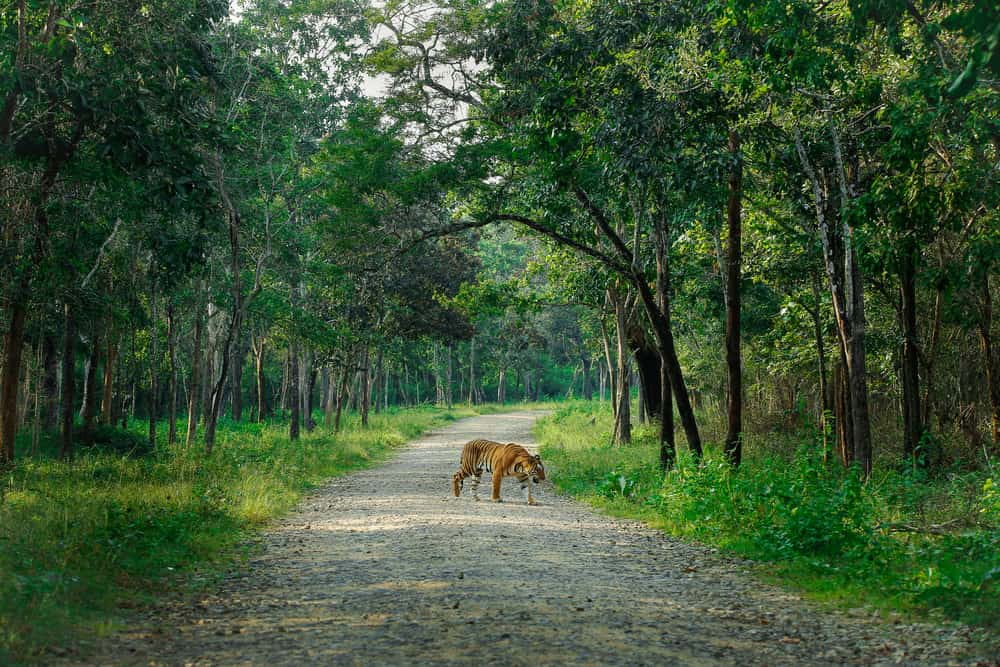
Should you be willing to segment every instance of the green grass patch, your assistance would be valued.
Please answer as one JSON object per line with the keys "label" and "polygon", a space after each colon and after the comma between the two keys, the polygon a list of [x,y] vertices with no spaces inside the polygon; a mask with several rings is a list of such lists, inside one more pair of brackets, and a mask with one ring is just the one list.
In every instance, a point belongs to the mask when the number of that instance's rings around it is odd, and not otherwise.
{"label": "green grass patch", "polygon": [[348,415],[340,435],[320,428],[291,444],[286,424],[263,425],[221,421],[214,454],[206,458],[201,447],[166,446],[166,424],[159,425],[157,450],[145,447],[144,424],[136,422],[134,433],[101,429],[96,446],[81,449],[75,461],[68,465],[52,458],[55,443],[43,439],[37,456],[21,456],[15,469],[0,478],[0,664],[44,661],[44,648],[83,641],[114,629],[128,609],[166,592],[196,588],[212,581],[241,557],[254,530],[291,509],[307,490],[334,476],[383,461],[399,446],[432,428],[465,416],[526,407],[522,405],[462,407],[447,410],[425,407],[391,411],[371,417],[368,429],[361,428],[357,415]]}
{"label": "green grass patch", "polygon": [[611,447],[611,419],[607,405],[576,403],[560,409],[535,427],[546,463],[556,487],[615,515],[641,519],[673,535],[712,544],[765,564],[760,573],[800,589],[813,597],[847,607],[860,605],[934,619],[960,621],[985,628],[990,634],[1000,631],[1000,492],[997,475],[989,470],[942,470],[935,473],[880,467],[867,484],[835,462],[824,462],[818,445],[807,433],[795,438],[775,436],[773,443],[756,436],[739,471],[725,464],[719,448],[710,446],[700,466],[684,454],[683,439],[679,439],[680,465],[664,477],[658,469],[658,445],[654,428],[638,428],[632,446]]}

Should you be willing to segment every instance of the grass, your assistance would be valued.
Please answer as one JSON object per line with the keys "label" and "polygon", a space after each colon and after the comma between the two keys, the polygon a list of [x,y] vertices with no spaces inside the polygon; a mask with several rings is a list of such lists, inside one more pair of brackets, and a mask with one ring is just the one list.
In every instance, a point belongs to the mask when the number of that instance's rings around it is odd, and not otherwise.
{"label": "grass", "polygon": [[1000,628],[1000,491],[996,469],[969,470],[956,467],[928,474],[881,464],[867,485],[837,464],[825,463],[812,434],[749,436],[743,466],[735,472],[724,462],[718,447],[709,446],[702,464],[696,466],[682,450],[677,468],[664,477],[657,468],[658,445],[654,428],[639,427],[632,446],[610,447],[611,419],[607,405],[580,403],[563,407],[535,427],[551,477],[558,488],[612,514],[646,521],[670,534],[720,547],[758,562],[761,576],[796,588],[815,599],[846,607],[864,606],[914,617],[963,622],[982,628],[995,642]]}
{"label": "grass", "polygon": [[156,451],[147,450],[144,423],[136,423],[134,433],[106,429],[98,434],[103,445],[83,451],[68,465],[52,458],[56,444],[44,439],[38,457],[20,457],[15,468],[0,478],[0,665],[44,661],[47,650],[86,650],[90,640],[118,628],[129,609],[170,591],[191,591],[210,583],[246,554],[252,533],[293,507],[305,492],[329,478],[385,460],[396,448],[431,428],[464,416],[523,407],[490,405],[448,410],[426,407],[397,410],[371,416],[369,428],[361,429],[357,415],[348,416],[338,436],[320,427],[293,445],[287,438],[287,426],[220,422],[214,455],[207,459],[200,448],[166,447],[166,424],[160,426]]}

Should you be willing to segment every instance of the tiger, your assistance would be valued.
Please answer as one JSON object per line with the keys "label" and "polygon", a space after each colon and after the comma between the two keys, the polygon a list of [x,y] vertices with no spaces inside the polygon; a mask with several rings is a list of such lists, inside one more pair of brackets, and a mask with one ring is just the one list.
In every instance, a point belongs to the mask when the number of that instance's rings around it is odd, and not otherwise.
{"label": "tiger", "polygon": [[540,456],[531,454],[522,446],[515,443],[504,444],[484,439],[476,439],[466,443],[463,447],[460,460],[460,467],[453,477],[453,490],[455,497],[459,497],[465,478],[472,477],[471,489],[473,498],[478,501],[478,488],[484,469],[492,473],[492,502],[502,502],[500,492],[503,476],[513,476],[517,478],[523,491],[528,505],[536,505],[532,492],[532,485],[546,479],[543,465]]}

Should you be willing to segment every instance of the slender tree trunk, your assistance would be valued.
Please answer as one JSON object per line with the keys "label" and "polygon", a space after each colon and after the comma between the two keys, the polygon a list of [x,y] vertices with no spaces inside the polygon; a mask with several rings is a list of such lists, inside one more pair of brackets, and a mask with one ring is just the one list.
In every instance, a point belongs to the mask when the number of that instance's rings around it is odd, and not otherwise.
{"label": "slender tree trunk", "polygon": [[361,416],[361,426],[367,429],[369,420],[370,398],[370,350],[366,344],[363,349],[361,361],[362,366],[361,370],[359,390],[359,405]]}
{"label": "slender tree trunk", "polygon": [[156,284],[154,279],[151,289],[150,300],[151,310],[149,370],[150,376],[149,413],[149,440],[151,448],[155,449],[156,443],[156,425],[158,414],[159,384],[158,365],[158,341],[157,328],[158,320]]}
{"label": "slender tree trunk", "polygon": [[82,436],[83,442],[88,443],[92,442],[94,425],[97,409],[96,401],[97,395],[97,371],[100,361],[101,340],[95,335],[91,342],[91,349],[86,364],[85,370],[84,393],[81,408],[81,419],[83,423]]}
{"label": "slender tree trunk", "polygon": [[[387,384],[384,380],[384,351],[380,348],[377,355],[375,375],[376,379],[376,387],[375,414],[380,414],[382,410],[388,388]],[[451,395],[450,382],[450,371],[451,351],[449,346],[449,386],[448,395],[450,408]]]}
{"label": "slender tree trunk", "polygon": [[[40,432],[41,428],[41,395],[42,383],[39,379],[35,384],[33,415],[32,438],[31,452],[32,456],[37,456],[38,452]],[[35,352],[35,370],[37,374],[41,375],[42,363],[41,344],[37,344]]]}
{"label": "slender tree trunk", "polygon": [[347,400],[347,396],[350,373],[349,367],[345,366],[341,373],[340,385],[336,401],[336,410],[334,420],[334,432],[339,433],[341,424],[341,420],[343,409]]}
{"label": "slender tree trunk", "polygon": [[317,376],[317,370],[314,364],[314,355],[309,355],[309,369],[307,375],[305,405],[306,414],[304,422],[307,431],[310,432],[314,430],[316,426],[316,422],[313,416],[314,410],[314,404],[315,388]]}
{"label": "slender tree trunk", "polygon": [[739,467],[742,457],[742,409],[743,403],[742,384],[741,329],[740,325],[742,246],[742,222],[741,209],[742,187],[742,157],[739,134],[734,130],[729,131],[729,147],[731,163],[728,185],[729,192],[727,209],[728,229],[727,251],[726,356],[728,376],[728,388],[727,433],[725,443],[725,454],[731,465]]}
{"label": "slender tree trunk", "polygon": [[[44,374],[44,430],[52,432],[58,427],[59,405],[58,355],[55,336],[47,332],[43,336],[42,343]],[[110,425],[110,417],[105,423]]]}
{"label": "slender tree trunk", "polygon": [[615,444],[619,446],[629,444],[631,440],[631,409],[630,402],[631,396],[628,363],[629,355],[626,340],[626,320],[624,299],[614,290],[611,297],[615,312],[616,336],[616,377],[617,393],[615,400],[617,407],[615,414],[615,423],[613,437]]}
{"label": "slender tree trunk", "polygon": [[[662,202],[653,220],[656,269],[656,304],[663,315],[667,328],[671,325],[670,291],[671,283],[668,248],[668,227]],[[659,434],[660,448],[659,457],[661,470],[665,472],[671,469],[676,461],[676,447],[674,431],[673,406],[673,399],[668,367],[662,351],[658,349],[659,354],[660,390],[660,430]]]}
{"label": "slender tree trunk", "polygon": [[64,460],[72,460],[74,453],[73,430],[73,421],[75,397],[75,378],[76,334],[75,319],[70,304],[66,303],[64,307],[64,338],[62,368],[62,401],[61,414],[62,422],[61,435],[60,458]]}
{"label": "slender tree trunk", "polygon": [[264,423],[268,417],[268,412],[265,377],[265,337],[261,336],[254,348],[255,360],[255,380],[257,399],[257,418],[259,423]]}
{"label": "slender tree trunk", "polygon": [[818,276],[814,274],[812,284],[812,291],[815,304],[815,308],[809,310],[813,320],[813,331],[817,357],[819,384],[819,423],[822,435],[823,459],[827,460],[829,449],[827,415],[829,411],[829,391],[827,385],[827,367],[825,345],[821,315],[820,280]]}
{"label": "slender tree trunk", "polygon": [[298,440],[300,436],[300,401],[299,392],[300,376],[298,364],[299,364],[297,345],[293,343],[289,345],[288,353],[289,373],[289,403],[291,406],[290,429],[290,439],[294,441]]}
{"label": "slender tree trunk", "polygon": [[476,391],[475,368],[475,337],[470,338],[469,378],[469,397],[468,399],[469,405],[476,405]]}
{"label": "slender tree trunk", "polygon": [[582,397],[587,401],[591,401],[593,397],[593,387],[591,367],[592,367],[592,362],[590,356],[586,353],[581,355],[582,373]]}
{"label": "slender tree trunk", "polygon": [[10,320],[4,339],[2,374],[0,374],[0,468],[6,468],[13,465],[15,456],[15,441],[17,426],[17,392],[24,341],[24,332],[27,310],[24,303],[16,302],[9,307]]}
{"label": "slender tree trunk", "polygon": [[925,374],[924,393],[922,401],[922,422],[926,429],[930,429],[933,417],[935,367],[939,349],[941,327],[944,303],[944,284],[939,284],[936,289],[935,305],[928,353],[924,355],[925,367]]}
{"label": "slender tree trunk", "polygon": [[[447,347],[446,360],[445,387],[445,393],[446,405],[450,410],[453,406],[453,346],[450,342]],[[379,359],[379,368],[381,371],[381,353]]]}
{"label": "slender tree trunk", "polygon": [[187,447],[191,447],[194,443],[197,433],[199,398],[202,384],[201,377],[201,370],[203,357],[202,350],[202,341],[203,319],[200,306],[195,308],[193,340],[193,350],[191,360],[190,390],[188,396],[188,413],[186,438],[185,442]]}
{"label": "slender tree trunk", "polygon": [[[600,321],[606,372],[609,388],[609,396],[612,409],[613,419],[617,422],[618,407],[617,392],[617,379],[615,373],[615,367],[611,351],[610,342],[610,337],[603,316]],[[606,294],[606,301],[611,303],[611,295],[609,290]]]}
{"label": "slender tree trunk", "polygon": [[167,311],[168,333],[168,350],[170,369],[168,418],[168,445],[174,445],[177,440],[177,422],[179,371],[177,362],[176,343],[176,325],[173,304],[168,302]]}
{"label": "slender tree trunk", "polygon": [[[904,454],[911,464],[921,464],[920,442],[924,429],[921,418],[919,376],[919,359],[917,343],[916,302],[916,250],[911,248],[905,251],[900,261],[901,322],[903,337],[902,364],[901,372],[902,380],[904,435],[903,444]],[[929,463],[924,452],[922,464]]]}
{"label": "slender tree trunk", "polygon": [[234,341],[234,347],[231,365],[232,369],[230,385],[231,399],[231,415],[233,420],[241,423],[243,415],[243,407],[242,384],[243,370],[245,358],[245,348],[240,336],[240,332],[237,332],[237,340]]}
{"label": "slender tree trunk", "polygon": [[106,354],[104,372],[102,380],[101,423],[105,425],[111,425],[114,419],[113,408],[113,401],[114,379],[115,374],[118,348],[114,341],[109,341],[106,350]]}
{"label": "slender tree trunk", "polygon": [[497,392],[497,403],[504,404],[506,400],[506,382],[507,372],[506,368],[502,367],[499,370]]}
{"label": "slender tree trunk", "polygon": [[978,329],[987,383],[987,390],[991,411],[991,426],[994,454],[1000,457],[1000,354],[992,340],[992,323],[993,319],[992,298],[989,281],[989,274],[985,273],[983,278],[981,314],[978,323]]}

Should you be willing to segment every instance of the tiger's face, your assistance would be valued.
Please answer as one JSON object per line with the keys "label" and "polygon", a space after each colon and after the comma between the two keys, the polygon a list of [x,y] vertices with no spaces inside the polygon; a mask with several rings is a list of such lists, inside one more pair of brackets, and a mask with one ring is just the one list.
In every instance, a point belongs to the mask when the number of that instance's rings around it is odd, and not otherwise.
{"label": "tiger's face", "polygon": [[523,460],[516,463],[514,468],[515,472],[523,472],[528,474],[532,477],[532,482],[537,484],[541,481],[546,479],[544,467],[539,455],[535,455],[527,457]]}

